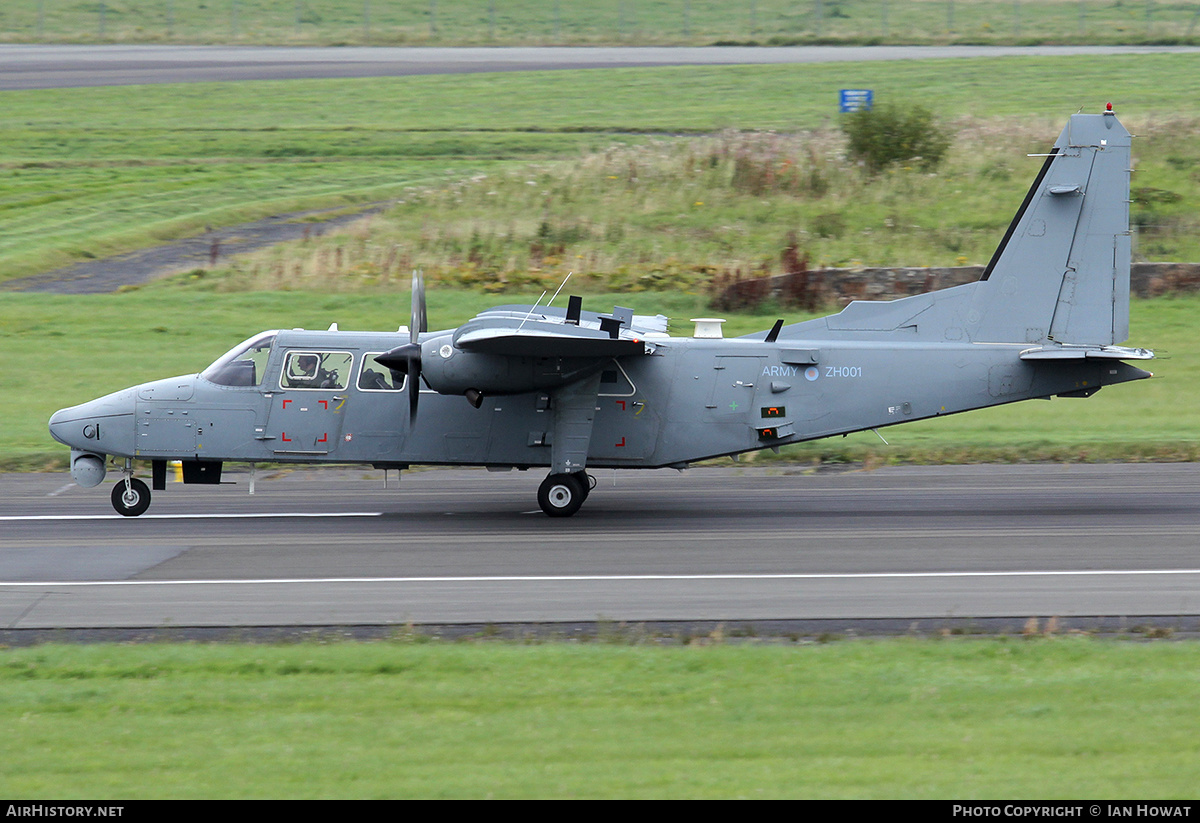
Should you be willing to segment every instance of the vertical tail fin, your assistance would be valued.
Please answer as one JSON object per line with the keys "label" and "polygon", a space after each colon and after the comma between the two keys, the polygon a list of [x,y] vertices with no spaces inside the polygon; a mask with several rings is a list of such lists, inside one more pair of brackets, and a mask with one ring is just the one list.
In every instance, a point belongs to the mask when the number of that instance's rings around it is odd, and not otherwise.
{"label": "vertical tail fin", "polygon": [[1131,136],[1110,110],[1100,115],[1075,114],[1056,142],[984,274],[967,319],[973,340],[992,342],[1055,342],[1106,346],[1128,339],[1130,245],[1128,208]]}

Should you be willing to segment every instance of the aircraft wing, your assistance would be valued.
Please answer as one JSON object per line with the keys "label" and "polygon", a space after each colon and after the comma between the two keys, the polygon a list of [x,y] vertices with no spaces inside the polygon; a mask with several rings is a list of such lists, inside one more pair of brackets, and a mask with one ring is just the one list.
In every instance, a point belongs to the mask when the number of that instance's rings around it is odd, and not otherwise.
{"label": "aircraft wing", "polygon": [[[599,329],[602,318],[607,316],[595,312],[579,309],[573,312],[568,308],[549,306],[536,306],[508,304],[487,309],[479,313],[475,319],[507,318],[514,321],[514,326],[524,321],[541,321],[553,325],[574,324],[584,328]],[[623,331],[642,337],[666,336],[669,320],[665,315],[638,315],[629,310],[614,308],[614,316],[621,312]]]}
{"label": "aircraft wing", "polygon": [[454,347],[465,351],[497,355],[527,357],[542,357],[603,358],[647,354],[647,346],[643,340],[627,331],[613,336],[612,332],[586,326],[541,320],[518,321],[510,317],[478,317],[460,327],[453,337]]}

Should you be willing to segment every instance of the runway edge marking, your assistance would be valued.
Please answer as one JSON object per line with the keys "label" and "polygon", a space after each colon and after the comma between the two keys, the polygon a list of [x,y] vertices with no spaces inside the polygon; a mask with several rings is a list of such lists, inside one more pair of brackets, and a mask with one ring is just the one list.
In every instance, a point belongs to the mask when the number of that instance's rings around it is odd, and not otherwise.
{"label": "runway edge marking", "polygon": [[473,576],[302,578],[169,580],[68,581],[0,582],[0,588],[69,587],[258,585],[400,583],[578,582],[635,581],[799,580],[921,579],[1024,577],[1117,576],[1200,575],[1200,569],[1159,569],[1155,570],[1007,571],[945,572],[893,572],[841,574],[833,573],[759,574],[661,574],[627,575]]}

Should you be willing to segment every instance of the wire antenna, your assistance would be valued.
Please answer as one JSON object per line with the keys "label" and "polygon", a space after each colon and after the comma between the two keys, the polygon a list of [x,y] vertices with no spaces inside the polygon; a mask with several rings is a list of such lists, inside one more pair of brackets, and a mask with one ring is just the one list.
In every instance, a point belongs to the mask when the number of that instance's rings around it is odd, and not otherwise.
{"label": "wire antenna", "polygon": [[568,273],[568,274],[546,305],[549,307],[550,305],[562,290],[573,273],[573,271]]}
{"label": "wire antenna", "polygon": [[525,323],[532,315],[540,303],[541,299],[545,297],[546,292],[544,289],[537,301],[536,301],[518,327],[517,332],[519,332]]}

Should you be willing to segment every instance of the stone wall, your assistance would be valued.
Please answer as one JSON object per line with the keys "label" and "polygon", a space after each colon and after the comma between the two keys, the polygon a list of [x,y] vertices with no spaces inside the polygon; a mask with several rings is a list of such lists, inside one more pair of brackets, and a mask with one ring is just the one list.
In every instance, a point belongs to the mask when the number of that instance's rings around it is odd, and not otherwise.
{"label": "stone wall", "polygon": [[1131,292],[1139,297],[1154,297],[1176,293],[1191,293],[1200,291],[1200,263],[1138,263],[1131,266]]}
{"label": "stone wall", "polygon": [[[799,274],[788,274],[738,282],[727,287],[714,297],[713,305],[718,308],[737,308],[739,303],[771,297],[786,305],[797,303],[797,286],[808,294],[813,304],[843,306],[853,300],[890,300],[976,281],[982,276],[984,266],[924,268],[815,269]],[[1131,266],[1131,293],[1139,297],[1152,297],[1175,293],[1200,292],[1200,263],[1136,263]]]}

